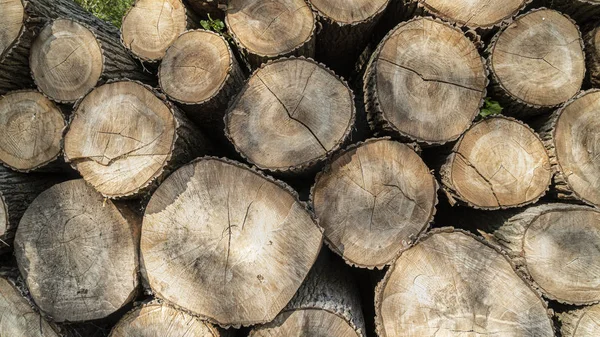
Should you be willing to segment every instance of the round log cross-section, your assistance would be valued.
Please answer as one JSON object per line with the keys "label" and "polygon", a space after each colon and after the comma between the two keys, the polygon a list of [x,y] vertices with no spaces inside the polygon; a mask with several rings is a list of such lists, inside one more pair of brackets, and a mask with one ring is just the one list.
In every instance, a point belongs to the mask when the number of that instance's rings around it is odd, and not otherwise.
{"label": "round log cross-section", "polygon": [[469,127],[476,116],[486,94],[487,76],[483,61],[475,45],[457,28],[431,18],[418,18],[400,24],[385,37],[376,50],[366,70],[364,81],[365,100],[371,126],[380,128],[397,136],[428,144],[442,144],[456,139]]}
{"label": "round log cross-section", "polygon": [[181,0],[137,0],[135,3],[124,16],[121,29],[121,36],[123,44],[131,51],[133,55],[143,61],[152,62],[160,61],[163,57],[167,49],[177,38],[181,34],[188,28],[188,21],[185,7]]}
{"label": "round log cross-section", "polygon": [[316,259],[322,243],[322,233],[304,206],[291,191],[259,173],[244,166],[219,159],[203,158],[181,168],[168,177],[151,198],[145,213],[142,230],[141,253],[151,288],[157,296],[223,326],[244,326],[271,321],[285,306],[299,287]]}
{"label": "round log cross-section", "polygon": [[65,138],[65,158],[79,171],[83,178],[105,196],[113,198],[131,197],[148,191],[171,170],[197,156],[202,154],[206,147],[201,134],[175,107],[163,100],[147,87],[132,81],[122,81],[108,84],[96,88],[79,103],[76,109]]}
{"label": "round log cross-section", "polygon": [[4,0],[0,6],[3,14],[3,19],[0,23],[0,46],[0,61],[5,52],[7,52],[18,38],[23,28],[23,22],[25,14],[24,8],[22,0]]}
{"label": "round log cross-section", "polygon": [[223,336],[218,329],[209,323],[203,321],[183,311],[174,308],[166,304],[156,303],[149,303],[133,310],[124,316],[117,324],[110,333],[109,337],[184,337],[188,336],[193,337],[219,337]]}
{"label": "round log cross-section", "polygon": [[454,147],[440,171],[444,188],[451,202],[455,203],[457,199],[472,207],[483,209],[496,209],[522,206],[536,201],[545,194],[550,184],[552,175],[549,157],[539,136],[531,129],[519,121],[506,117],[498,116],[482,120],[471,127],[461,138]]}
{"label": "round log cross-section", "polygon": [[474,0],[419,0],[420,5],[424,8],[426,12],[458,25],[474,29],[490,29],[503,23],[508,21],[520,11],[530,1],[526,0],[510,0],[504,1]]}
{"label": "round log cross-section", "polygon": [[506,113],[521,117],[529,117],[565,102],[577,94],[581,87],[586,71],[585,67],[583,45],[580,31],[573,21],[559,12],[546,9],[537,9],[518,17],[507,27],[497,33],[488,49],[489,56],[488,60],[494,83],[494,92],[499,98]]}
{"label": "round log cross-section", "polygon": [[394,263],[376,290],[376,325],[379,337],[422,336],[476,336],[480,335],[531,336],[549,337],[554,336],[553,326],[544,302],[532,288],[517,274],[506,257],[493,248],[468,234],[447,229],[441,229],[431,233],[416,245],[403,253]]}
{"label": "round log cross-section", "polygon": [[592,304],[600,301],[600,211],[586,206],[563,204],[544,204],[526,209],[505,221],[494,233],[497,242],[501,244],[520,268],[527,274],[546,297],[560,302],[579,305]]}
{"label": "round log cross-section", "polygon": [[600,335],[600,304],[590,306],[563,312],[557,315],[561,325],[561,337],[594,337]]}
{"label": "round log cross-section", "polygon": [[0,311],[2,319],[0,325],[0,336],[13,336],[42,337],[60,337],[55,331],[39,314],[32,309],[30,305],[21,294],[7,279],[0,277]]}
{"label": "round log cross-section", "polygon": [[62,149],[63,133],[66,127],[65,117],[55,104],[37,91],[21,91],[10,93],[0,98],[0,146],[0,162],[15,170],[26,172],[42,167],[58,158]]}
{"label": "round log cross-section", "polygon": [[382,267],[387,264],[412,242],[421,232],[425,230],[433,219],[437,197],[437,184],[434,177],[418,155],[407,145],[385,139],[373,139],[347,150],[336,158],[318,175],[312,191],[311,200],[320,224],[323,228],[327,243],[350,264],[362,267]]}
{"label": "round log cross-section", "polygon": [[316,28],[316,20],[315,15],[304,0],[281,0],[277,1],[263,0],[229,0],[225,19],[229,31],[252,67],[258,67],[268,60],[283,56],[299,56],[314,57],[315,41],[314,36]]}
{"label": "round log cross-section", "polygon": [[19,225],[15,239],[15,254],[20,271],[28,286],[31,296],[39,308],[58,322],[68,321],[72,322],[99,319],[108,316],[132,300],[136,292],[138,265],[137,246],[139,220],[122,214],[111,201],[107,201],[83,180],[79,179],[58,184],[43,192],[38,196],[24,214]]}
{"label": "round log cross-section", "polygon": [[309,170],[343,145],[349,137],[355,121],[355,111],[352,92],[347,85],[329,70],[311,60],[302,58],[290,58],[270,62],[256,71],[244,87],[232,105],[226,116],[226,133],[238,151],[251,162],[260,168],[272,171],[287,172],[300,172]]}

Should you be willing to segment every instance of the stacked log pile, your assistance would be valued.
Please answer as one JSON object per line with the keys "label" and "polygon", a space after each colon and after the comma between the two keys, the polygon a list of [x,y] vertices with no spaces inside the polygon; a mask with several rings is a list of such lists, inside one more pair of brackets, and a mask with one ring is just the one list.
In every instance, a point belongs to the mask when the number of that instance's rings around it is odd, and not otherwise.
{"label": "stacked log pile", "polygon": [[123,17],[120,29],[89,14],[71,0],[0,0],[0,189],[0,336],[48,337],[358,337],[449,336],[600,337],[600,58],[600,2],[593,0],[136,0]]}

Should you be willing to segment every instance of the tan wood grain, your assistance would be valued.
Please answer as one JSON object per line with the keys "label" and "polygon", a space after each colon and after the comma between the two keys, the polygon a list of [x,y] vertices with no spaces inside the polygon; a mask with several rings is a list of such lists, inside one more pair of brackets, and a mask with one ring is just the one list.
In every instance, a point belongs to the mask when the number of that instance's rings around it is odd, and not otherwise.
{"label": "tan wood grain", "polygon": [[23,28],[24,17],[25,13],[23,4],[21,0],[5,0],[0,3],[0,10],[3,18],[0,22],[0,60],[3,59],[4,54],[18,38]]}
{"label": "tan wood grain", "polygon": [[420,2],[425,8],[429,12],[436,16],[458,24],[458,25],[473,28],[488,28],[499,24],[517,14],[529,1],[525,0],[510,0],[504,1],[482,0],[420,0]]}
{"label": "tan wood grain", "polygon": [[558,318],[561,323],[561,332],[563,337],[594,337],[600,334],[600,305],[596,304],[596,305],[576,309],[558,314]]}

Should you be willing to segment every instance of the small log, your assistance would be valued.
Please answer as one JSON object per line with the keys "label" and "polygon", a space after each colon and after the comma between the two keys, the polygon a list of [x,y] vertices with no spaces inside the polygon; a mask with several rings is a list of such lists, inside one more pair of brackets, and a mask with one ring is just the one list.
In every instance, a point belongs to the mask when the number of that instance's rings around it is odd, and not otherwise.
{"label": "small log", "polygon": [[86,94],[99,83],[112,79],[125,78],[136,80],[149,80],[149,74],[144,74],[138,65],[119,42],[116,33],[111,29],[106,29],[102,26],[89,26],[75,20],[61,18],[51,22],[43,28],[32,45],[30,57],[31,70],[34,80],[40,91],[55,101],[62,103],[73,103]]}
{"label": "small log", "polygon": [[66,127],[65,117],[59,108],[51,101],[37,91],[29,90],[11,92],[0,98],[0,134],[4,135],[0,139],[0,162],[16,171],[27,172],[43,167],[53,162],[58,158],[62,151],[63,134]]}
{"label": "small log", "polygon": [[225,19],[229,32],[250,65],[255,68],[270,60],[285,56],[297,56],[314,57],[315,45],[316,16],[308,5],[302,0],[280,0],[276,1],[264,0],[230,0],[228,6]]}
{"label": "small log", "polygon": [[568,17],[554,10],[542,8],[533,10],[516,18],[513,22],[495,35],[487,50],[489,67],[492,75],[492,92],[504,108],[504,113],[521,118],[525,118],[540,114],[569,100],[579,92],[585,76],[585,59],[581,34],[576,24]]}
{"label": "small log", "polygon": [[296,294],[281,313],[271,322],[253,329],[248,337],[280,337],[303,336],[356,337],[366,337],[365,326],[361,306],[359,289],[347,267],[335,260],[324,249]]}
{"label": "small log", "polygon": [[471,124],[477,115],[486,95],[487,75],[483,60],[473,42],[466,37],[461,30],[446,23],[430,18],[417,18],[410,21],[401,23],[384,38],[375,51],[364,76],[364,99],[371,127],[401,138],[428,144],[443,144],[457,139]]}
{"label": "small log", "polygon": [[227,160],[208,157],[199,159],[179,169],[169,176],[153,195],[147,207],[142,228],[141,251],[143,262],[151,288],[156,297],[163,299],[224,327],[266,323],[272,321],[294,295],[315,261],[322,244],[322,233],[305,207],[290,188],[247,167]]}
{"label": "small log", "polygon": [[212,325],[184,311],[175,308],[170,305],[154,301],[141,306],[131,311],[122,318],[112,330],[109,337],[180,337],[190,336],[199,337],[222,337],[231,336],[231,329],[227,332]]}
{"label": "small log", "polygon": [[346,262],[354,266],[370,268],[381,268],[390,263],[399,253],[407,248],[426,229],[433,218],[437,201],[437,182],[425,164],[410,146],[386,139],[373,139],[351,147],[336,157],[317,177],[311,192],[311,202],[320,224],[324,229],[326,241],[333,251],[342,256]]}
{"label": "small log", "polygon": [[538,129],[550,156],[552,166],[554,171],[553,190],[557,197],[561,199],[582,201],[591,205],[600,206],[600,182],[597,178],[600,173],[599,162],[600,149],[597,144],[598,130],[600,126],[600,89],[593,89],[581,93],[551,115],[544,118],[542,125]]}
{"label": "small log", "polygon": [[103,85],[95,89],[77,104],[65,138],[65,160],[78,170],[84,179],[105,196],[111,198],[124,198],[137,196],[152,191],[172,170],[194,158],[205,153],[208,144],[200,132],[179,110],[150,88],[132,81],[120,81]]}
{"label": "small log", "polygon": [[558,314],[558,319],[561,324],[561,337],[594,337],[600,335],[600,304],[596,304],[596,305],[575,309]]}
{"label": "small log", "polygon": [[433,231],[400,256],[390,268],[376,290],[376,326],[379,337],[414,336],[498,335],[505,336],[554,336],[553,325],[544,301],[515,271],[508,259],[495,248],[465,232],[444,228]]}
{"label": "small log", "polygon": [[328,69],[310,59],[298,58],[290,58],[269,62],[254,73],[233,102],[225,118],[226,133],[238,152],[259,168],[275,172],[295,174],[308,172],[316,167],[332,153],[345,144],[354,126],[355,118],[355,110],[352,91],[345,82]]}
{"label": "small log", "polygon": [[15,239],[15,254],[20,271],[37,306],[56,322],[68,321],[73,322],[105,318],[132,300],[136,294],[138,266],[139,219],[134,218],[131,213],[121,212],[111,201],[104,198],[81,179],[58,184],[40,194],[33,202],[22,217]]}
{"label": "small log", "polygon": [[58,337],[60,336],[50,324],[42,318],[38,312],[34,311],[28,302],[11,282],[0,276],[0,309],[2,320],[2,324],[0,324],[0,336],[49,337]]}
{"label": "small log", "polygon": [[197,30],[184,33],[168,49],[158,71],[160,88],[172,100],[178,102],[189,118],[201,126],[211,126],[223,130],[223,118],[229,103],[244,83],[244,75],[228,43],[221,35],[205,30]]}
{"label": "small log", "polygon": [[587,33],[585,37],[585,46],[586,64],[588,72],[589,79],[593,87],[600,87],[600,27],[596,27],[596,28]]}
{"label": "small log", "polygon": [[338,74],[348,77],[353,69],[358,57],[366,47],[376,25],[381,18],[391,0],[308,0],[309,4],[318,13],[318,22],[323,26],[317,35],[316,50],[316,59],[324,63]]}
{"label": "small log", "polygon": [[124,46],[137,58],[142,61],[151,63],[160,61],[164,56],[167,49],[178,37],[182,33],[189,29],[197,27],[199,22],[194,23],[181,0],[137,0],[134,4],[128,11],[123,18],[121,30],[121,40]]}
{"label": "small log", "polygon": [[517,266],[547,298],[564,303],[582,305],[600,302],[600,251],[598,247],[600,242],[600,210],[580,205],[558,204],[544,204],[527,208],[506,220],[498,219],[502,224],[494,233],[494,241],[502,246]]}

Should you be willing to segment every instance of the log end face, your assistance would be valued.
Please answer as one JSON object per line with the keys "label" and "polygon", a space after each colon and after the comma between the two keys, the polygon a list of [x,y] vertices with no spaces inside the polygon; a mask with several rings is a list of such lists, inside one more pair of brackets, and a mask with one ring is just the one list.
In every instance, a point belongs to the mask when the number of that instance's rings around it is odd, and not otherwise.
{"label": "log end face", "polygon": [[451,1],[437,0],[420,0],[421,4],[425,7],[427,11],[433,14],[437,17],[441,17],[449,21],[459,25],[477,29],[478,28],[490,28],[510,19],[520,11],[528,2],[527,0],[510,0],[501,2],[497,2],[485,0],[468,1],[468,0]]}
{"label": "log end face", "polygon": [[324,17],[328,20],[334,21],[341,25],[354,24],[365,22],[367,22],[385,10],[390,0],[309,0],[310,4]]}
{"label": "log end face", "polygon": [[272,322],[254,329],[248,337],[280,337],[299,336],[324,337],[362,337],[360,333],[353,328],[344,318],[327,310],[307,308],[298,310],[284,311]]}
{"label": "log end face", "polygon": [[5,55],[10,49],[21,33],[24,27],[25,13],[22,0],[7,0],[0,2],[0,12],[3,13],[3,18],[0,22],[0,60],[3,60]]}

